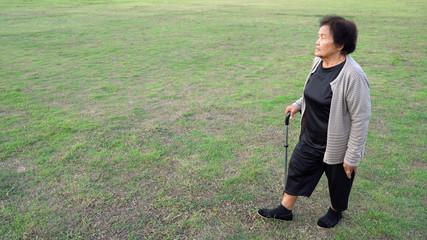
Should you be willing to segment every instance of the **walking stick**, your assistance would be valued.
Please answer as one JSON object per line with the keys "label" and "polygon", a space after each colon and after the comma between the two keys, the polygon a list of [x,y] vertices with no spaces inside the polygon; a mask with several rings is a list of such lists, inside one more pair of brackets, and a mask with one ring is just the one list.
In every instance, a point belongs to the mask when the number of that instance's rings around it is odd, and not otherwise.
{"label": "walking stick", "polygon": [[285,139],[285,164],[284,181],[284,192],[286,188],[287,178],[287,172],[288,168],[287,164],[288,152],[288,131],[289,121],[291,114],[291,112],[289,111],[286,116],[285,121],[286,128]]}

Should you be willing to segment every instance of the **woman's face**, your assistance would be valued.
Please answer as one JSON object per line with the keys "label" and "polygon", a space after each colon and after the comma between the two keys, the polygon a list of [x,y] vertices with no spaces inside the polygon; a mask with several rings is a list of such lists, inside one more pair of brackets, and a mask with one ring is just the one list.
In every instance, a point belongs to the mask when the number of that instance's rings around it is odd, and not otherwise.
{"label": "woman's face", "polygon": [[319,38],[316,43],[316,45],[315,56],[319,57],[323,59],[330,58],[334,56],[339,56],[341,53],[341,49],[343,48],[337,48],[337,47],[334,42],[333,35],[333,34],[330,30],[330,29],[329,25],[324,25],[320,27],[318,34],[319,34]]}

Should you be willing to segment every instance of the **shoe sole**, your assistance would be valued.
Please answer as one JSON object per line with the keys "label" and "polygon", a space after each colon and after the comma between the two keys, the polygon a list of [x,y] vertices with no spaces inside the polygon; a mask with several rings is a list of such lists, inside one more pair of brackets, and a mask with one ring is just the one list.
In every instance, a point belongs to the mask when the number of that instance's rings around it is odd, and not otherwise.
{"label": "shoe sole", "polygon": [[340,224],[340,220],[337,224],[332,227],[328,228],[322,227],[316,224],[316,225],[318,229],[326,230],[331,229],[336,227]]}
{"label": "shoe sole", "polygon": [[263,218],[266,219],[270,219],[284,221],[292,221],[293,220],[293,216],[292,218],[288,220],[288,219],[273,218],[272,217],[270,218],[271,217],[266,217],[262,215],[257,211],[257,214]]}
{"label": "shoe sole", "polygon": [[328,228],[322,227],[316,224],[317,228],[319,229],[326,230],[334,228],[338,226],[338,224],[335,225],[335,226]]}
{"label": "shoe sole", "polygon": [[[316,225],[318,229],[327,230],[332,228],[328,228],[322,227],[316,224]],[[334,225],[334,227],[335,227],[335,226]]]}

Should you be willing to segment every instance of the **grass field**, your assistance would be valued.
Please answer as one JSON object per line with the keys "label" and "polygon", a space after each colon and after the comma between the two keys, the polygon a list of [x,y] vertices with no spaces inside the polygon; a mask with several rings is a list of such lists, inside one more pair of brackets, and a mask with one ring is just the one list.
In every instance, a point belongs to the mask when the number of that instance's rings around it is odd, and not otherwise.
{"label": "grass field", "polygon": [[[426,109],[427,3],[423,1],[317,1],[241,0],[195,1],[186,0],[140,1],[2,0],[0,7],[0,239],[346,239],[426,239],[427,200]],[[328,190],[324,176],[310,199],[301,197],[296,204],[294,222],[266,221],[255,214],[258,208],[276,206],[280,203],[283,180],[284,144],[284,109],[299,97],[313,59],[319,18],[332,12],[354,20],[359,27],[359,45],[353,57],[364,69],[371,83],[372,115],[365,158],[361,161],[351,196],[349,209],[338,226],[330,230],[318,230],[316,221],[329,207]],[[297,141],[300,115],[290,123],[290,154]]]}

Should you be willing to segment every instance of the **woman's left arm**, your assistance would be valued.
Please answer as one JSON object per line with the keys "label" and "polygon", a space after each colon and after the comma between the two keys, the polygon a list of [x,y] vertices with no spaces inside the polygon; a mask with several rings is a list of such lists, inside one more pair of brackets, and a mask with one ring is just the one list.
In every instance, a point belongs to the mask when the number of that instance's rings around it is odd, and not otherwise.
{"label": "woman's left arm", "polygon": [[359,161],[362,157],[364,152],[364,148],[367,136],[369,122],[371,114],[371,107],[369,85],[367,77],[363,74],[349,80],[349,85],[346,96],[347,107],[351,118],[351,126],[349,139],[348,141],[346,154],[344,160],[344,168],[348,176],[350,170],[350,176],[352,171],[357,172],[357,166]]}

